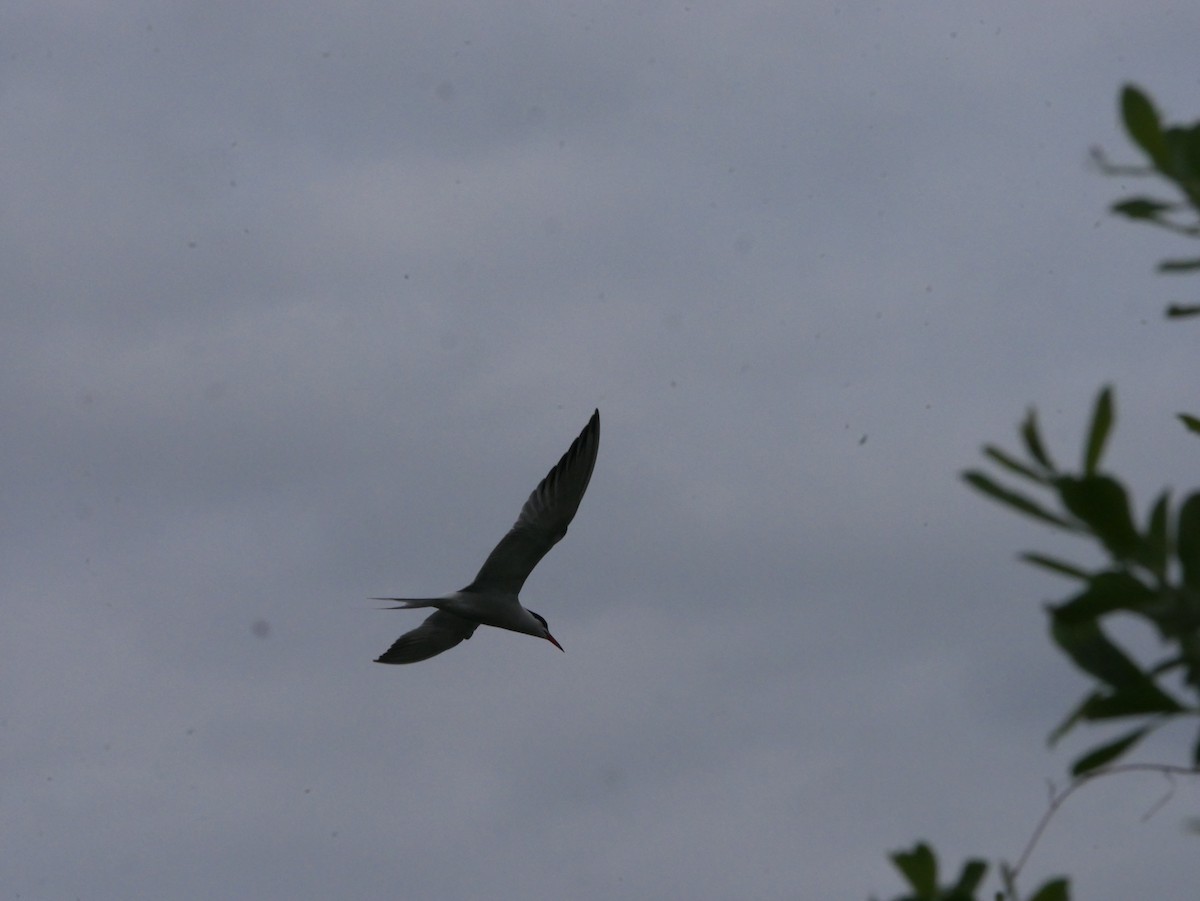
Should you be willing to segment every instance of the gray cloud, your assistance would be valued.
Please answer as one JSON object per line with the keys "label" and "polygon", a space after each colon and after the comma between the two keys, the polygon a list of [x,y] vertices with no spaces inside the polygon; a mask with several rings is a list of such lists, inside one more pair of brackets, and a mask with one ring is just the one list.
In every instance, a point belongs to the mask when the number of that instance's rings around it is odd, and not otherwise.
{"label": "gray cloud", "polygon": [[[1145,501],[1164,479],[1193,479],[1194,451],[1167,415],[1194,406],[1194,340],[1158,318],[1185,283],[1154,279],[1152,264],[1172,248],[1103,212],[1125,187],[1086,168],[1091,143],[1124,153],[1113,101],[1123,80],[1143,82],[1175,117],[1193,117],[1191,15],[1093,4],[1086,11],[935,7],[445,6],[239,8],[46,4],[0,14],[5,329],[0,334],[6,470],[0,713],[6,731],[0,888],[14,897],[823,898],[898,892],[885,852],[927,837],[948,855],[1017,856],[1073,750],[1046,752],[1042,741],[1080,687],[1046,642],[1039,604],[1062,587],[1012,561],[1018,549],[1059,544],[974,498],[956,478],[985,441],[1007,441],[1027,404],[1038,403],[1054,448],[1073,454],[1096,387],[1115,379],[1121,419],[1111,453]],[[595,478],[568,537],[534,572],[523,600],[546,616],[567,654],[494,629],[419,667],[385,668],[371,662],[415,617],[374,611],[369,596],[447,591],[464,584],[596,405],[606,425]],[[1178,829],[1193,788],[1142,826],[1163,786],[1131,779],[1071,802],[1032,860],[1028,884],[1064,871],[1088,897],[1179,896],[1191,888],[1195,840]]]}

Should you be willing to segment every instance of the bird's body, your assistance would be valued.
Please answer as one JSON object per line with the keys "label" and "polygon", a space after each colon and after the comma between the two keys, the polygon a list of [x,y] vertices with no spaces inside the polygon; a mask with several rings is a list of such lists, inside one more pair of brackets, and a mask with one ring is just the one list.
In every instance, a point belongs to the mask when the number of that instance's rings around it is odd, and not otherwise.
{"label": "bird's body", "polygon": [[565,535],[590,480],[598,452],[599,416],[598,409],[561,459],[530,495],[514,525],[487,558],[473,582],[462,590],[437,598],[380,598],[400,604],[392,609],[437,608],[419,627],[401,636],[376,662],[398,664],[415,662],[432,657],[471,637],[478,625],[488,625],[544,638],[563,650],[548,630],[545,619],[521,606],[518,597],[525,580],[549,549]]}

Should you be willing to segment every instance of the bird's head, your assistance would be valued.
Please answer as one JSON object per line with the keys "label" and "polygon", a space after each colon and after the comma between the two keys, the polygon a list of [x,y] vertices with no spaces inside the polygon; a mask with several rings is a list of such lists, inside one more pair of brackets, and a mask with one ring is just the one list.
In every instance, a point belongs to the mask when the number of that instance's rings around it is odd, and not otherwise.
{"label": "bird's head", "polygon": [[533,618],[537,621],[540,626],[540,632],[536,633],[538,637],[542,637],[550,642],[560,650],[565,652],[562,647],[549,631],[546,620],[540,615],[532,611],[528,611]]}

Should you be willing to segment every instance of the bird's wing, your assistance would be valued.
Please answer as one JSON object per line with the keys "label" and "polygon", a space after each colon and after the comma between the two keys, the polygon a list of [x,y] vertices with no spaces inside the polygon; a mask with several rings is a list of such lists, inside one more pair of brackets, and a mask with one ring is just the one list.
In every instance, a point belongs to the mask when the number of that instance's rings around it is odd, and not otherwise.
{"label": "bird's wing", "polygon": [[600,431],[599,413],[597,409],[585,427],[563,456],[528,498],[515,524],[489,555],[472,584],[465,590],[480,589],[497,590],[517,594],[533,569],[555,543],[563,537],[579,506],[592,474],[597,456]]}
{"label": "bird's wing", "polygon": [[446,611],[437,610],[424,621],[421,626],[403,635],[381,656],[375,662],[389,664],[403,664],[422,661],[452,648],[471,636],[479,624]]}

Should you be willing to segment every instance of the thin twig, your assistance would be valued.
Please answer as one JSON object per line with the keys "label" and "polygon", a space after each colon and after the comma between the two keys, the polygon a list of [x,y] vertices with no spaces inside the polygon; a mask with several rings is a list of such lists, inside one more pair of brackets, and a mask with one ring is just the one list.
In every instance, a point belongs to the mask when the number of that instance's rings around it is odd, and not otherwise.
{"label": "thin twig", "polygon": [[1049,806],[1038,822],[1028,842],[1014,866],[1003,866],[1002,870],[1006,889],[1012,899],[1016,901],[1015,882],[1053,816],[1066,800],[1080,788],[1097,778],[1133,772],[1156,772],[1165,776],[1171,784],[1167,794],[1142,817],[1143,823],[1160,810],[1174,793],[1173,775],[1200,776],[1200,769],[1166,764],[1128,763],[1114,765],[1089,772],[1075,778],[1067,788],[1059,792],[1050,784]]}

